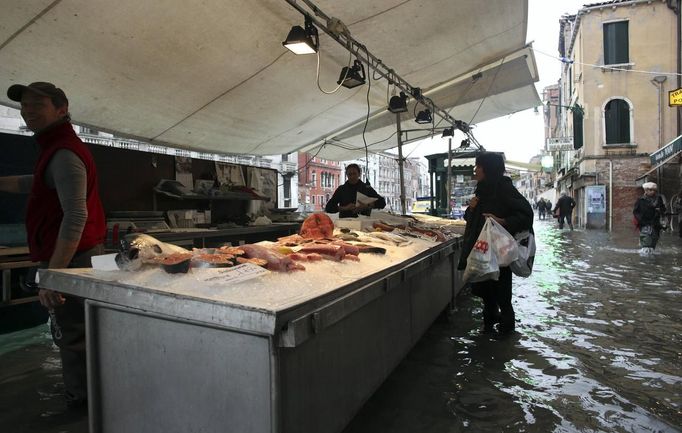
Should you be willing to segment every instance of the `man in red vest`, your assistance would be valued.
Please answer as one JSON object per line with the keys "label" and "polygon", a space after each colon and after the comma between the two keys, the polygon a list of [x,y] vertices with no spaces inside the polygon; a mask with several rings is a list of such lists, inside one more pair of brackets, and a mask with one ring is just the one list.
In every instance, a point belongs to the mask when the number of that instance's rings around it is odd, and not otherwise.
{"label": "man in red vest", "polygon": [[[27,235],[30,257],[44,268],[91,267],[90,257],[103,253],[103,245],[106,229],[104,211],[100,200],[97,174],[93,158],[89,150],[74,132],[68,109],[68,100],[64,92],[51,83],[37,82],[27,85],[12,85],[7,91],[8,98],[21,104],[21,114],[28,128],[33,132],[40,149],[33,175],[0,177],[0,190],[17,193],[29,193],[26,218]],[[68,407],[78,409],[87,409],[87,384],[85,350],[85,328],[83,300],[65,295],[49,289],[41,288],[39,294],[40,303],[50,311],[52,335],[55,342],[60,349],[63,376]]]}

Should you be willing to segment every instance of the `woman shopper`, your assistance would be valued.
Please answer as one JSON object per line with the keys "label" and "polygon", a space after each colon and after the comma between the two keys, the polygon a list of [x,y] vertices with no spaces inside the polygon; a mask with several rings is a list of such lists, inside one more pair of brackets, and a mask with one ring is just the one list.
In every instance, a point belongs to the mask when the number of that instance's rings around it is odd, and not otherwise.
{"label": "woman shopper", "polygon": [[661,217],[665,212],[665,206],[662,197],[658,194],[656,183],[648,182],[642,185],[644,193],[636,202],[633,211],[640,233],[639,239],[641,249],[639,254],[646,255],[653,254],[659,238],[662,227],[661,222]]}
{"label": "woman shopper", "polygon": [[[477,155],[474,171],[474,178],[477,182],[475,193],[465,213],[466,226],[458,269],[465,269],[468,257],[484,225],[486,218],[492,218],[499,223],[512,235],[528,230],[532,231],[533,213],[531,205],[517,190],[509,177],[504,176],[505,168],[504,160],[501,154],[489,152]],[[483,312],[484,332],[496,331],[502,334],[512,332],[515,326],[515,316],[512,304],[512,274],[510,267],[501,267],[498,281],[490,280],[472,283],[472,293],[482,298],[484,305]],[[497,330],[493,327],[498,323]]]}

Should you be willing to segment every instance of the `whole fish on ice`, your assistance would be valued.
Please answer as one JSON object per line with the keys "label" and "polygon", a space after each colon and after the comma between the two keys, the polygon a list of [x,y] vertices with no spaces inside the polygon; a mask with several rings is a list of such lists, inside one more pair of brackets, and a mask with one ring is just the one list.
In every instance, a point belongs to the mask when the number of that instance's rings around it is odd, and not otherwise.
{"label": "whole fish on ice", "polygon": [[120,250],[115,259],[117,266],[122,270],[134,271],[140,269],[145,263],[158,263],[158,259],[162,257],[177,253],[191,253],[182,247],[162,242],[151,236],[139,233],[133,233],[125,236],[120,242]]}

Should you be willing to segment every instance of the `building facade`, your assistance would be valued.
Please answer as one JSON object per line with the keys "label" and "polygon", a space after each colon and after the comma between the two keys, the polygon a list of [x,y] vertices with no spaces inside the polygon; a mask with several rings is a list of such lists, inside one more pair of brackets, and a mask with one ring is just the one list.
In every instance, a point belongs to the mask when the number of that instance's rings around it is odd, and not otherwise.
{"label": "building facade", "polygon": [[316,157],[308,153],[298,153],[298,168],[299,166],[298,185],[299,208],[303,207],[305,212],[316,212],[323,211],[327,203],[338,186],[345,181],[345,175],[343,175],[343,168],[341,163]]}
{"label": "building facade", "polygon": [[661,186],[661,191],[669,197],[679,189],[680,175],[679,161],[663,170],[652,170],[650,155],[677,137],[679,132],[676,108],[667,107],[667,93],[679,86],[678,73],[679,38],[677,31],[679,20],[679,1],[614,0],[585,6],[576,15],[566,16],[560,20],[559,53],[563,63],[559,91],[559,103],[552,107],[550,95],[550,109],[556,110],[558,121],[556,132],[567,146],[554,148],[557,191],[567,191],[576,201],[575,223],[590,228],[601,228],[631,225],[633,203],[642,192],[640,185],[647,179],[655,181]]}
{"label": "building facade", "polygon": [[[398,155],[386,152],[369,154],[369,161],[361,160],[346,161],[342,163],[344,173],[347,166],[352,163],[358,164],[363,171],[362,180],[369,181],[371,186],[386,200],[386,211],[401,214],[400,195],[400,180],[398,162]],[[410,210],[417,197],[428,194],[428,174],[426,166],[417,158],[406,158],[403,168],[403,173],[405,188],[406,211]]]}

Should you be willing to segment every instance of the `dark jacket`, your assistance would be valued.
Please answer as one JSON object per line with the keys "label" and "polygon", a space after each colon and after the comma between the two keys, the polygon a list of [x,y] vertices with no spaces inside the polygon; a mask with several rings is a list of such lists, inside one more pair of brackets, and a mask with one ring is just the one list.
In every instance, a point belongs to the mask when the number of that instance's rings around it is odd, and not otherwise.
{"label": "dark jacket", "polygon": [[559,198],[553,211],[554,213],[558,208],[560,215],[567,215],[571,214],[573,209],[576,205],[575,200],[567,195],[564,195]]}
{"label": "dark jacket", "polygon": [[533,212],[531,205],[517,190],[509,177],[503,177],[496,182],[485,180],[479,183],[476,188],[475,194],[478,199],[478,203],[475,208],[468,207],[463,218],[467,221],[463,241],[463,245],[458,268],[463,270],[466,266],[466,261],[483,227],[485,220],[483,213],[490,213],[505,220],[505,229],[513,235],[526,230],[532,230]]}
{"label": "dark jacket", "polygon": [[661,229],[660,218],[665,212],[665,206],[661,196],[657,194],[650,198],[645,195],[641,196],[636,202],[633,211],[633,215],[637,221],[638,227],[651,226],[658,230]]}
{"label": "dark jacket", "polygon": [[[348,217],[357,217],[359,213],[348,211],[339,211],[339,205],[345,206],[351,203],[356,203],[357,191],[369,197],[377,198],[378,200],[373,204],[373,208],[382,209],[386,206],[385,199],[382,197],[370,186],[359,180],[355,185],[347,182],[337,188],[325,207],[325,212],[330,213],[340,212],[339,217],[343,218]],[[371,213],[371,209],[367,209],[360,212],[361,214],[369,216]]]}

